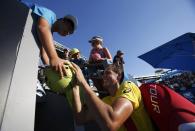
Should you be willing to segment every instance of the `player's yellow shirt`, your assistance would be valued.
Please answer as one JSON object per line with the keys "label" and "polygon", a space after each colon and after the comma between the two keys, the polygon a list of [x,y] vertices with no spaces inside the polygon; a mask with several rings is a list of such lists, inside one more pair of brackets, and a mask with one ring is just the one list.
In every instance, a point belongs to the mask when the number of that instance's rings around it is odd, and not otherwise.
{"label": "player's yellow shirt", "polygon": [[[132,120],[138,131],[152,131],[154,130],[150,119],[144,108],[143,102],[142,100],[141,93],[138,87],[132,82],[128,81],[124,81],[120,86],[120,87],[115,96],[114,97],[110,96],[108,96],[104,98],[103,99],[104,102],[110,105],[112,105],[112,104],[117,98],[122,97],[126,98],[132,102],[133,108],[134,109],[133,112],[130,117],[131,117]],[[127,131],[127,130],[124,125],[117,131]]]}

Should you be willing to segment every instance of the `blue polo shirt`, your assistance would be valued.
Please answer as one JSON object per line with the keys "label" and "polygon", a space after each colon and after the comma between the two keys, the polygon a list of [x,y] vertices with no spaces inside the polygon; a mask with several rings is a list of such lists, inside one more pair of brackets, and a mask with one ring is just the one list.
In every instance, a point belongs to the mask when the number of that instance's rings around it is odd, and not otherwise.
{"label": "blue polo shirt", "polygon": [[40,17],[42,17],[47,20],[50,26],[50,27],[55,23],[56,19],[56,14],[52,11],[51,10],[44,7],[38,5],[34,3],[27,2],[22,0],[18,0],[21,2],[27,6],[27,7],[31,9],[33,13]]}

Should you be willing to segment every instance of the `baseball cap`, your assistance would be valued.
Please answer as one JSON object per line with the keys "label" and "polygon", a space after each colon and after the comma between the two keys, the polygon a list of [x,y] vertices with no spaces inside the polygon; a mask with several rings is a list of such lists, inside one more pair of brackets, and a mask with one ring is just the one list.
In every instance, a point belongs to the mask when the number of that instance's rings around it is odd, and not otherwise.
{"label": "baseball cap", "polygon": [[120,50],[119,51],[118,49],[117,54],[125,54]]}
{"label": "baseball cap", "polygon": [[70,54],[71,58],[74,54],[81,52],[76,48],[74,48],[70,50]]}
{"label": "baseball cap", "polygon": [[93,43],[92,42],[97,40],[98,41],[102,43],[103,43],[103,38],[100,36],[96,36],[92,37],[89,41],[89,43]]}
{"label": "baseball cap", "polygon": [[73,22],[74,26],[73,30],[75,31],[76,30],[78,25],[78,21],[77,18],[71,15],[67,15],[63,18],[66,19],[67,19]]}

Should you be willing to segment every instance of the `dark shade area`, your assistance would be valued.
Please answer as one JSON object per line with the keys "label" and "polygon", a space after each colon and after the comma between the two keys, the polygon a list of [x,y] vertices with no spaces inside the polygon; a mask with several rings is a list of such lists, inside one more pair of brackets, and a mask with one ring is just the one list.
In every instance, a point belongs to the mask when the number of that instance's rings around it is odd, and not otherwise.
{"label": "dark shade area", "polygon": [[58,95],[54,93],[46,91],[47,95],[43,98],[42,102],[36,104],[35,124],[35,131],[73,131],[74,129],[74,124],[72,111],[68,105],[68,103],[64,96]]}

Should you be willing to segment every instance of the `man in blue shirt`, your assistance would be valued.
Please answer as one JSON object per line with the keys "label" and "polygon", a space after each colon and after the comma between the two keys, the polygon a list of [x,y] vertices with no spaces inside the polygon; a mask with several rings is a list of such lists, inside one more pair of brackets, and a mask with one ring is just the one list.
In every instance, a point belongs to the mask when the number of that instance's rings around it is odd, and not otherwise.
{"label": "man in blue shirt", "polygon": [[53,43],[53,35],[52,37],[53,32],[57,32],[58,34],[62,36],[66,36],[71,34],[76,30],[77,26],[78,23],[76,18],[74,16],[68,15],[62,18],[56,20],[56,16],[54,12],[44,7],[37,5],[33,3],[29,3],[19,0],[27,6],[32,10],[32,15],[34,20],[35,26],[35,30],[33,33],[36,38],[38,38],[38,40],[41,44],[40,46],[41,56],[44,64],[50,65],[54,70],[58,71],[61,77],[62,77],[67,74],[66,73],[65,71],[64,64],[65,60],[62,59],[58,57],[58,56]]}

